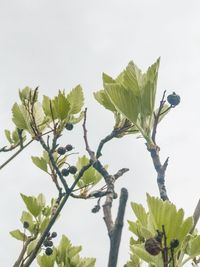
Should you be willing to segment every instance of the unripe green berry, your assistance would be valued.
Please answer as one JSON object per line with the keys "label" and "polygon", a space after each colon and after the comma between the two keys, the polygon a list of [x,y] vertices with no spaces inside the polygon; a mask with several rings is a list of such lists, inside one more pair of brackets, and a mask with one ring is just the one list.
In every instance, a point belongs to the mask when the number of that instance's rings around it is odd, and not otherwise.
{"label": "unripe green berry", "polygon": [[71,151],[73,148],[74,147],[70,144],[69,144],[65,146],[65,148],[67,151]]}
{"label": "unripe green berry", "polygon": [[29,228],[29,223],[26,221],[24,221],[23,226],[25,229]]}
{"label": "unripe green berry", "polygon": [[68,130],[72,130],[73,128],[73,124],[71,123],[66,123],[65,128]]}
{"label": "unripe green berry", "polygon": [[65,168],[64,169],[63,168],[61,172],[63,176],[68,176],[69,174],[69,170]]}
{"label": "unripe green berry", "polygon": [[45,250],[46,255],[48,255],[48,256],[52,254],[53,253],[53,249],[49,247],[48,246]]}
{"label": "unripe green berry", "polygon": [[70,166],[68,170],[71,174],[75,174],[77,172],[77,168],[74,166]]}
{"label": "unripe green berry", "polygon": [[60,155],[64,155],[66,152],[66,148],[64,147],[60,147],[57,149],[57,153]]}

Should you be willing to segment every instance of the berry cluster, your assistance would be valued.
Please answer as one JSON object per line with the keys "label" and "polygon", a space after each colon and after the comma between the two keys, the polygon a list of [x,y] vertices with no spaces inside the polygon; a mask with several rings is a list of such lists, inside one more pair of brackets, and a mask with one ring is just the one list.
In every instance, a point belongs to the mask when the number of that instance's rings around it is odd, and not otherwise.
{"label": "berry cluster", "polygon": [[62,173],[63,176],[68,176],[71,172],[71,174],[75,174],[77,172],[77,168],[74,166],[70,166],[67,168],[62,169],[61,173]]}
{"label": "berry cluster", "polygon": [[46,238],[43,243],[43,244],[45,248],[45,254],[49,256],[50,255],[53,253],[53,248],[52,250],[53,243],[52,238],[54,238],[58,235],[57,234],[56,232],[52,232],[51,235],[49,232]]}
{"label": "berry cluster", "polygon": [[63,155],[67,152],[72,150],[73,148],[74,147],[70,144],[69,144],[64,147],[60,146],[57,150],[57,152],[59,155]]}

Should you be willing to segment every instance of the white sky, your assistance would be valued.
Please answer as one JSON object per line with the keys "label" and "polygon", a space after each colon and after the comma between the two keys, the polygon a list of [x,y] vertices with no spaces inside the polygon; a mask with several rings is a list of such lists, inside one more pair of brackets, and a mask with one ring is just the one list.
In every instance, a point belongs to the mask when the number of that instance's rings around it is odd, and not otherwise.
{"label": "white sky", "polygon": [[[200,69],[200,19],[199,15],[200,5],[199,1],[170,0],[166,1],[152,0],[115,0],[105,1],[84,0],[32,1],[28,0],[8,1],[0,0],[0,99],[1,147],[5,145],[3,134],[4,129],[12,127],[10,110],[18,95],[18,89],[26,86],[35,87],[39,84],[41,95],[45,94],[51,96],[55,95],[58,89],[70,89],[80,83],[85,91],[86,104],[88,108],[88,132],[91,146],[95,149],[100,139],[112,130],[113,122],[112,114],[102,108],[93,99],[92,93],[102,87],[101,75],[103,71],[115,77],[127,64],[132,59],[143,71],[161,55],[161,61],[158,88],[158,103],[164,89],[170,93],[174,91],[181,95],[181,103],[160,125],[158,138],[161,149],[162,161],[169,155],[170,159],[167,171],[166,184],[171,201],[184,208],[188,216],[192,214],[199,197],[200,178],[199,173],[199,147],[200,143],[199,110],[200,87],[199,83]],[[11,238],[8,233],[13,229],[21,227],[19,219],[24,206],[19,196],[19,191],[29,195],[43,192],[49,200],[52,196],[56,196],[56,191],[53,185],[43,173],[32,165],[30,155],[40,155],[40,146],[36,144],[25,151],[14,161],[0,173],[0,208],[1,212],[0,229],[1,248],[0,253],[0,266],[12,266],[21,248],[20,243]],[[102,162],[108,163],[110,172],[114,173],[122,167],[130,167],[130,172],[120,179],[117,185],[117,191],[123,186],[129,188],[129,201],[145,203],[145,193],[148,192],[153,195],[158,195],[155,172],[149,155],[146,150],[143,139],[137,140],[133,135],[119,140],[114,140],[105,146]],[[83,251],[82,255],[97,258],[97,267],[106,266],[109,242],[101,211],[97,216],[89,211],[95,205],[94,201],[77,201],[72,200],[67,203],[62,215],[54,229],[59,233],[59,238],[63,232],[70,238],[74,245],[83,244]],[[70,142],[75,146],[77,151],[83,152],[84,146],[81,126],[76,126],[73,136],[63,136],[63,143]],[[122,266],[128,259],[129,233],[125,222],[118,266]],[[126,214],[126,220],[133,217],[128,203]],[[0,154],[0,159],[2,163],[10,155]]]}

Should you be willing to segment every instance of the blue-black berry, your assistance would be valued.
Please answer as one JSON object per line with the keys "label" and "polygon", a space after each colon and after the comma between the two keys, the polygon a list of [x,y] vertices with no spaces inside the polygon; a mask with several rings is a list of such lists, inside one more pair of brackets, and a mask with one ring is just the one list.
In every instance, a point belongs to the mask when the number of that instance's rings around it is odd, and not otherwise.
{"label": "blue-black berry", "polygon": [[69,144],[65,146],[65,148],[67,151],[71,151],[73,148],[74,147],[70,144]]}
{"label": "blue-black berry", "polygon": [[77,168],[74,166],[70,166],[68,169],[68,170],[71,174],[75,174],[77,172]]}
{"label": "blue-black berry", "polygon": [[58,235],[57,234],[56,232],[52,232],[51,237],[54,238]]}
{"label": "blue-black berry", "polygon": [[73,128],[73,124],[71,123],[66,123],[65,128],[68,130],[72,130]]}
{"label": "blue-black berry", "polygon": [[57,153],[60,155],[64,155],[66,152],[66,148],[64,147],[60,147],[57,149]]}
{"label": "blue-black berry", "polygon": [[167,100],[169,104],[173,107],[177,106],[180,102],[180,96],[178,95],[174,92],[173,93],[167,96]]}
{"label": "blue-black berry", "polygon": [[50,256],[53,252],[53,249],[49,247],[48,246],[45,250],[46,255]]}
{"label": "blue-black berry", "polygon": [[63,168],[61,172],[63,176],[68,176],[69,174],[69,170],[65,168],[64,169]]}
{"label": "blue-black berry", "polygon": [[29,223],[26,221],[24,221],[23,226],[25,229],[29,228]]}

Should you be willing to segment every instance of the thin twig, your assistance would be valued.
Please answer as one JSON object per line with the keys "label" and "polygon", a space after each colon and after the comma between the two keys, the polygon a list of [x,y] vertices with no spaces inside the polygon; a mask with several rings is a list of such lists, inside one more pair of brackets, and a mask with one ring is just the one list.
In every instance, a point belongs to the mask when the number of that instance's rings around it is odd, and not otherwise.
{"label": "thin twig", "polygon": [[14,267],[20,267],[21,265],[22,260],[23,262],[23,258],[25,254],[29,244],[34,240],[36,239],[36,236],[30,236],[32,237],[28,237],[28,238],[25,242],[23,246],[22,250],[17,260],[13,266]]}
{"label": "thin twig", "polygon": [[86,150],[90,156],[91,159],[94,163],[96,159],[95,157],[95,153],[90,149],[87,136],[86,122],[87,116],[87,108],[85,108],[84,115],[84,119],[82,127],[83,125],[83,129],[84,135],[83,135],[86,147]]}
{"label": "thin twig", "polygon": [[152,139],[155,145],[156,145],[156,136],[157,128],[159,120],[159,118],[161,114],[161,112],[165,102],[164,100],[166,92],[166,89],[163,93],[162,99],[161,99],[159,107],[158,112],[157,114],[154,114],[154,122],[152,134]]}
{"label": "thin twig", "polygon": [[59,178],[60,178],[60,182],[61,181],[66,192],[69,190],[68,186],[65,179],[64,178],[57,165],[54,159],[53,155],[52,150],[48,148],[48,147],[44,141],[42,137],[39,137],[39,140],[42,146],[47,152],[51,163]]}

